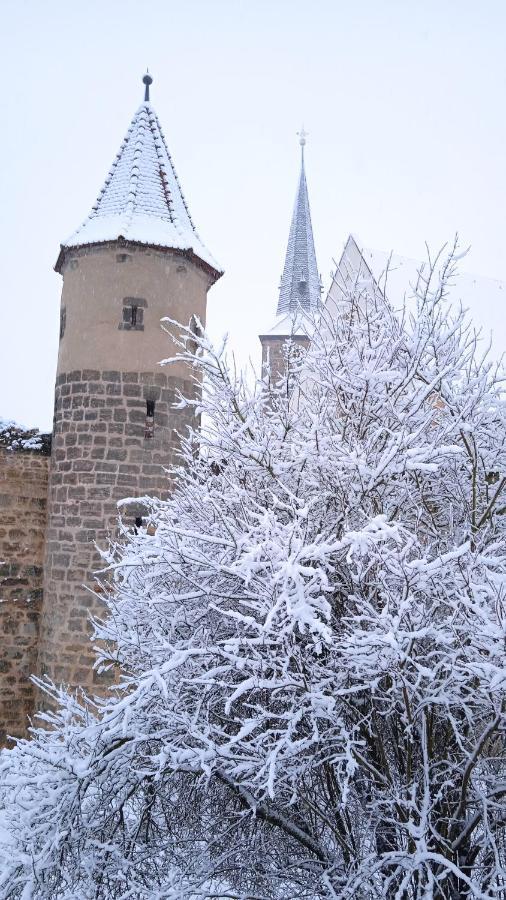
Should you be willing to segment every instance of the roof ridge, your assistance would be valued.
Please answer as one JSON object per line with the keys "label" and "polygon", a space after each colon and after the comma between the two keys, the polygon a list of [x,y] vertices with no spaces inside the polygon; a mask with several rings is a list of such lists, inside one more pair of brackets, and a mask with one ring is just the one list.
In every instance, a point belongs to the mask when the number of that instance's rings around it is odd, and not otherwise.
{"label": "roof ridge", "polygon": [[193,221],[178,177],[177,172],[170,153],[161,124],[154,109],[152,109],[153,114],[162,140],[163,146],[167,155],[176,182],[180,192],[182,201],[192,228],[195,230],[195,226]]}

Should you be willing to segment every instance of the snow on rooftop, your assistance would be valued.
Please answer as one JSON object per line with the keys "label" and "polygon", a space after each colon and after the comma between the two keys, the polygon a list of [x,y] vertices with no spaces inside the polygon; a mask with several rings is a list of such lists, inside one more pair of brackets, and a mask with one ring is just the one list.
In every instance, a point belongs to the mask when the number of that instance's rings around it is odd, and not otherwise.
{"label": "snow on rooftop", "polygon": [[272,320],[269,328],[261,332],[261,337],[266,337],[270,336],[274,337],[299,336],[307,336],[311,332],[312,317],[312,313],[306,314],[302,308],[296,312],[289,313],[278,316],[272,325]]}
{"label": "snow on rooftop", "polygon": [[62,244],[62,250],[120,239],[163,248],[190,251],[220,275],[223,270],[201,241],[193,225],[167,146],[157,115],[149,102],[144,102],[137,110],[99,196],[90,214],[80,227]]}
{"label": "snow on rooftop", "polygon": [[302,151],[300,175],[290,229],[284,267],[279,290],[279,298],[277,310],[278,315],[296,310],[301,306],[308,309],[317,309],[320,304],[321,284],[316,259],[304,162],[304,154]]}
{"label": "snow on rooftop", "polygon": [[[428,271],[428,261],[425,262],[385,251],[366,247],[356,235],[350,235],[347,241],[335,273],[342,278],[352,272],[360,274],[363,285],[370,276],[372,281],[381,288],[394,308],[401,308],[405,300],[412,295],[419,271],[424,269]],[[487,340],[492,335],[495,353],[502,353],[506,348],[506,318],[504,314],[506,303],[506,282],[466,272],[458,272],[449,284],[448,297],[449,303],[455,305],[460,304],[468,310],[475,326],[482,329],[483,337]],[[328,299],[336,293],[336,276],[330,289]]]}

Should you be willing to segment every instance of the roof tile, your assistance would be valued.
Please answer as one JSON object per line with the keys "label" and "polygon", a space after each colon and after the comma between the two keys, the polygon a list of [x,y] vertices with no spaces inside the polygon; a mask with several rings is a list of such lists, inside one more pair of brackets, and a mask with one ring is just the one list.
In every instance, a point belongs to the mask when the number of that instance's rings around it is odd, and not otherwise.
{"label": "roof tile", "polygon": [[62,250],[116,240],[120,237],[128,241],[164,248],[191,251],[219,275],[224,271],[201,241],[195,229],[176,174],[157,115],[149,102],[144,102],[137,110],[103,187],[87,219],[62,245]]}

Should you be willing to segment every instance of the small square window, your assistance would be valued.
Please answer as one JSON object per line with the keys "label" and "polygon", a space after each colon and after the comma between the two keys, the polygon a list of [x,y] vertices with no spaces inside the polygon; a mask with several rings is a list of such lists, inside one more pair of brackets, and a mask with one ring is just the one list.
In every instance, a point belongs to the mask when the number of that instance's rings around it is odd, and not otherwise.
{"label": "small square window", "polygon": [[140,331],[144,330],[144,323],[143,318],[144,314],[144,310],[147,306],[146,301],[140,298],[124,298],[123,302],[122,319],[119,325],[120,330],[135,330]]}

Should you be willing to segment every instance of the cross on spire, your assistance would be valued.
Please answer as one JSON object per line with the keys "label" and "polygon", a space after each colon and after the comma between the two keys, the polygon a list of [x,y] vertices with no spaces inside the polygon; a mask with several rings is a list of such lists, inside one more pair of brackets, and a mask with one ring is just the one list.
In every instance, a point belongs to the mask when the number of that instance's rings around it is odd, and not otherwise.
{"label": "cross on spire", "polygon": [[306,139],[309,133],[305,131],[304,125],[303,124],[301,130],[297,133],[301,147],[304,147],[306,143]]}

